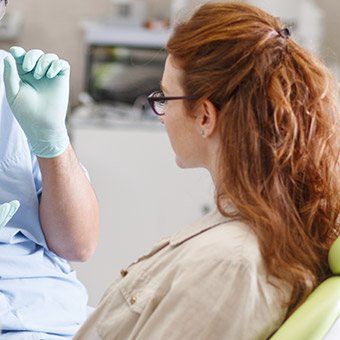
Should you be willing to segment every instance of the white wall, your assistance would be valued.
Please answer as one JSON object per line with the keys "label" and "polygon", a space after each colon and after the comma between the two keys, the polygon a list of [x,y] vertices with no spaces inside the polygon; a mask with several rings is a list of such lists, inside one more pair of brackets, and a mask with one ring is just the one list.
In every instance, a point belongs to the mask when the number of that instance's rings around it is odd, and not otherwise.
{"label": "white wall", "polygon": [[97,304],[106,289],[114,279],[120,276],[120,270],[127,267],[139,257],[149,252],[152,246],[162,238],[174,234],[188,224],[196,220],[205,213],[214,208],[214,191],[210,176],[206,170],[200,169],[189,169],[183,170],[177,167],[174,154],[172,150],[164,128],[160,123],[155,122],[145,127],[129,126],[108,128],[101,126],[93,127],[89,124],[84,126],[79,126],[74,129],[74,146],[78,155],[90,173],[92,182],[101,208],[101,229],[99,242],[96,254],[85,264],[73,264],[81,281],[85,284],[89,292],[89,302],[93,307]]}

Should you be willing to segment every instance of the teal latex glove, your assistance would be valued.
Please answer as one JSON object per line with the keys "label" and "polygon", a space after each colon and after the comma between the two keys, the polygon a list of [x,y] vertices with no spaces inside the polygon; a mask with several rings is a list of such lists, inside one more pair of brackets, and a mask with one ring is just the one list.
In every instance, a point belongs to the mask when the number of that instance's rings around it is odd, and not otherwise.
{"label": "teal latex glove", "polygon": [[66,61],[60,59],[54,54],[45,54],[40,50],[31,50],[27,53],[22,47],[13,47],[9,50],[11,54],[4,59],[4,80],[7,99],[13,113],[26,135],[32,147],[33,153],[40,157],[47,158],[55,157],[63,153],[69,144],[69,139],[65,123],[69,96],[69,88],[70,66]]}
{"label": "teal latex glove", "polygon": [[10,219],[11,219],[18,209],[20,205],[20,203],[16,200],[6,203],[2,204],[0,204],[0,229],[6,225]]}

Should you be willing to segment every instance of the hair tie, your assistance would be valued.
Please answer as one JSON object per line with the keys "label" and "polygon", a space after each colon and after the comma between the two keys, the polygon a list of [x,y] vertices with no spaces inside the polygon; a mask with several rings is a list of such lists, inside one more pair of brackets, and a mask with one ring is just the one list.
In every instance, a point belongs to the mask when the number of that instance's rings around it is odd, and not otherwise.
{"label": "hair tie", "polygon": [[291,34],[288,28],[284,28],[284,29],[277,31],[277,32],[281,37],[286,39],[290,37],[291,35]]}

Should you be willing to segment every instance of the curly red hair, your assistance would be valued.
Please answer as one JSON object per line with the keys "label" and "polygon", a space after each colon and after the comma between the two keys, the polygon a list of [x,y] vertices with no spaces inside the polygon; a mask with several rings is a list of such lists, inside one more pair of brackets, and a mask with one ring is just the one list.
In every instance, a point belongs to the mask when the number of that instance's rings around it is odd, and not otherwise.
{"label": "curly red hair", "polygon": [[[224,215],[230,216],[223,208],[227,199],[239,212],[234,216],[246,222],[254,231],[257,236],[265,264],[269,275],[288,283],[292,288],[291,301],[286,301],[289,315],[329,273],[327,255],[331,243],[340,233],[339,217],[340,203],[339,148],[338,133],[339,113],[337,84],[325,66],[291,39],[280,20],[253,6],[236,3],[203,4],[189,20],[178,25],[167,45],[168,51],[184,71],[183,88],[187,94],[203,99],[209,99],[219,110],[219,129],[222,143],[219,161],[219,181],[216,188],[216,196],[219,209]],[[187,101],[188,111],[192,110],[198,102]]]}

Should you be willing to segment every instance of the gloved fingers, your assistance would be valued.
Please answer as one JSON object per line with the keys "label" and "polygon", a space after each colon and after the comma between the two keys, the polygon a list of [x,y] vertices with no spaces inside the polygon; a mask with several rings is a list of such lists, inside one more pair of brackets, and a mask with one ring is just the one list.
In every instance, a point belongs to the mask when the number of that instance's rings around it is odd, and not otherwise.
{"label": "gloved fingers", "polygon": [[19,92],[20,86],[20,79],[18,74],[17,67],[15,60],[11,55],[9,55],[4,58],[4,72],[3,76],[4,80],[6,94],[9,101],[16,97],[17,93]]}
{"label": "gloved fingers", "polygon": [[58,56],[56,54],[48,53],[49,54],[45,54],[40,57],[35,67],[34,72],[34,78],[38,80],[44,77],[51,65],[54,61],[59,60]]}
{"label": "gloved fingers", "polygon": [[14,58],[17,64],[22,64],[25,56],[26,52],[22,47],[14,46],[10,48],[9,51]]}
{"label": "gloved fingers", "polygon": [[61,60],[56,60],[52,62],[50,67],[47,73],[46,74],[47,78],[51,78],[50,79],[54,78],[59,75],[63,75],[70,71],[70,66],[68,62],[64,60],[60,59]]}
{"label": "gloved fingers", "polygon": [[20,205],[19,201],[15,200],[14,201],[8,202],[5,203],[0,205],[0,228],[1,228],[7,224],[10,219],[11,219],[18,209]]}
{"label": "gloved fingers", "polygon": [[40,58],[44,53],[43,51],[36,49],[32,49],[26,53],[23,60],[22,67],[23,71],[27,73],[32,71],[36,66],[37,63]]}
{"label": "gloved fingers", "polygon": [[22,68],[23,61],[26,54],[26,52],[22,47],[14,46],[15,47],[11,47],[9,51],[15,60],[17,67],[18,73],[20,76],[25,74],[26,73]]}

